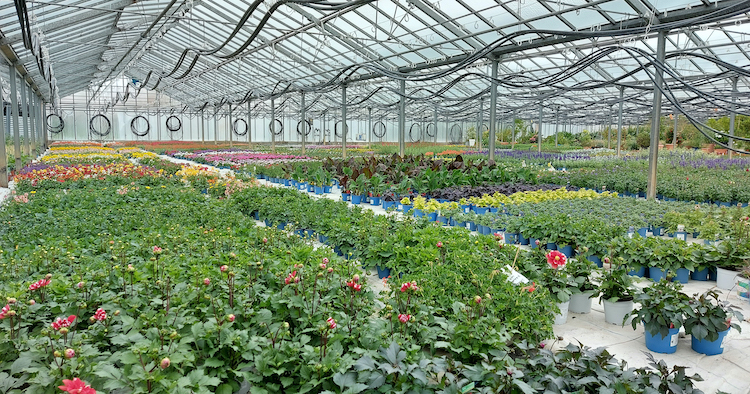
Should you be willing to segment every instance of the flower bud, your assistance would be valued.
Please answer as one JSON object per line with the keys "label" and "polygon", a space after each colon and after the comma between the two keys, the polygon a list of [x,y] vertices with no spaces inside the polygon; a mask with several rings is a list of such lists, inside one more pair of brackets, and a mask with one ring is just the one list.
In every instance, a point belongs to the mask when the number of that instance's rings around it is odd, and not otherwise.
{"label": "flower bud", "polygon": [[223,265],[220,267],[220,271],[222,272],[226,272],[228,270],[228,266],[227,265]]}
{"label": "flower bud", "polygon": [[84,286],[84,282],[80,281],[82,282],[78,282],[76,286],[77,286],[78,289],[82,289]]}
{"label": "flower bud", "polygon": [[333,273],[334,269],[331,267],[329,267],[327,271],[329,274],[332,273]]}
{"label": "flower bud", "polygon": [[210,285],[210,281],[211,282],[209,278],[204,278],[203,283],[206,286]]}
{"label": "flower bud", "polygon": [[360,276],[357,274],[356,273],[353,277],[353,282],[358,283],[360,279]]}
{"label": "flower bud", "polygon": [[482,300],[482,298],[478,295],[474,297],[474,301],[476,304],[480,304]]}
{"label": "flower bud", "polygon": [[135,269],[132,264],[128,264],[127,269],[130,273],[131,272],[135,271]]}
{"label": "flower bud", "polygon": [[443,247],[443,243],[440,241],[438,241],[436,245],[438,248],[442,248]]}
{"label": "flower bud", "polygon": [[13,305],[11,304],[15,304],[17,301],[17,299],[15,298],[7,298],[7,303]]}
{"label": "flower bud", "polygon": [[36,303],[36,301],[32,299],[28,301],[28,304],[31,305],[35,305]]}
{"label": "flower bud", "polygon": [[160,363],[160,368],[163,370],[169,367],[171,363],[170,359],[166,357],[162,359]]}
{"label": "flower bud", "polygon": [[62,355],[61,352],[56,350],[53,354],[55,358],[59,358],[63,356]]}
{"label": "flower bud", "polygon": [[45,279],[49,280],[50,279],[52,278],[52,274],[49,274],[49,273],[45,275]]}
{"label": "flower bud", "polygon": [[120,310],[117,310],[114,312],[114,316],[119,316],[121,312]]}
{"label": "flower bud", "polygon": [[74,357],[75,357],[76,354],[74,350],[69,348],[65,350],[65,358],[70,359]]}
{"label": "flower bud", "polygon": [[285,329],[289,329],[290,326],[288,322],[284,322],[284,327]]}
{"label": "flower bud", "polygon": [[228,322],[232,322],[235,321],[235,317],[236,318],[234,314],[230,314],[228,315],[227,315],[226,319]]}
{"label": "flower bud", "polygon": [[8,315],[9,316],[16,316],[16,312],[15,310],[11,310],[7,313]]}
{"label": "flower bud", "polygon": [[169,338],[173,340],[177,338],[178,334],[176,331],[172,331],[169,336]]}
{"label": "flower bud", "polygon": [[267,244],[268,240],[265,236],[263,239],[264,240],[262,240],[264,244]]}

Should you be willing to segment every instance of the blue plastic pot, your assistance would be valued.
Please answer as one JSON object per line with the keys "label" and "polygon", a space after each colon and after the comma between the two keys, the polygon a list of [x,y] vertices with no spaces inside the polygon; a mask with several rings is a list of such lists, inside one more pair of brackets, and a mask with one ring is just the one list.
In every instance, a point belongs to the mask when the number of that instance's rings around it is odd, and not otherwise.
{"label": "blue plastic pot", "polygon": [[283,222],[279,223],[276,227],[276,228],[281,230],[285,229],[285,228],[287,224],[286,222]]}
{"label": "blue plastic pot", "polygon": [[402,205],[402,209],[401,209],[405,214],[409,214],[412,210],[412,205]]}
{"label": "blue plastic pot", "polygon": [[646,227],[642,227],[637,230],[637,232],[640,236],[645,238],[647,235],[648,228]]}
{"label": "blue plastic pot", "polygon": [[673,328],[669,330],[669,334],[662,339],[661,333],[657,333],[656,335],[652,335],[647,331],[645,331],[645,342],[648,349],[654,352],[667,354],[676,353],[679,333],[679,328]]}
{"label": "blue plastic pot", "polygon": [[530,239],[525,237],[524,236],[522,233],[518,233],[518,243],[521,245],[529,245],[530,243]]}
{"label": "blue plastic pot", "polygon": [[372,197],[371,200],[371,205],[375,206],[379,206],[381,203],[381,198],[379,197]]}
{"label": "blue plastic pot", "polygon": [[464,213],[469,213],[471,210],[471,205],[461,205],[462,210],[463,208]]}
{"label": "blue plastic pot", "polygon": [[350,197],[350,193],[342,193],[342,197],[343,201],[349,201]]}
{"label": "blue plastic pot", "polygon": [[314,187],[313,185],[309,185],[308,183],[307,190],[309,192],[314,192]]}
{"label": "blue plastic pot", "polygon": [[361,202],[362,196],[360,195],[351,195],[351,203],[355,205],[359,205]]}
{"label": "blue plastic pot", "polygon": [[318,234],[319,243],[320,242],[324,244],[327,244],[329,237],[327,236],[321,235],[323,234]]}
{"label": "blue plastic pot", "polygon": [[534,238],[528,238],[528,246],[529,244],[531,248],[534,249],[538,248],[537,242],[538,240]]}
{"label": "blue plastic pot", "polygon": [[497,213],[499,209],[494,207],[489,207],[489,212],[492,213]]}
{"label": "blue plastic pot", "polygon": [[413,209],[413,216],[416,217],[421,217],[425,216],[424,212],[420,209],[415,209],[417,208]]}
{"label": "blue plastic pot", "polygon": [[259,213],[258,211],[254,211],[252,214],[255,220],[260,220],[259,217]]}
{"label": "blue plastic pot", "polygon": [[331,193],[332,191],[332,186],[325,186],[324,184],[323,188],[323,192],[326,193]]}
{"label": "blue plastic pot", "polygon": [[589,256],[587,256],[587,260],[592,262],[596,264],[599,268],[602,268],[603,267],[603,263],[600,257],[599,256],[591,255]]}
{"label": "blue plastic pot", "polygon": [[708,281],[709,275],[709,269],[708,267],[701,270],[691,272],[691,278],[692,280],[701,281]]}
{"label": "blue plastic pot", "polygon": [[396,202],[394,201],[383,201],[382,203],[384,211],[390,208],[395,206]]}
{"label": "blue plastic pot", "polygon": [[323,187],[321,186],[314,186],[314,193],[317,195],[322,195],[323,193]]}
{"label": "blue plastic pot", "polygon": [[646,273],[646,268],[647,267],[643,266],[636,270],[635,269],[628,272],[629,275],[634,276],[640,277],[644,277]]}
{"label": "blue plastic pot", "polygon": [[557,250],[557,245],[556,243],[548,242],[546,245],[547,250]]}
{"label": "blue plastic pot", "polygon": [[714,341],[709,341],[705,339],[699,341],[693,336],[691,346],[694,351],[707,355],[715,355],[722,354],[724,350],[722,345],[724,337],[726,336],[730,329],[726,330],[718,333],[718,339]]}
{"label": "blue plastic pot", "polygon": [[660,236],[664,235],[664,227],[655,227],[653,230],[654,237],[655,236]]}
{"label": "blue plastic pot", "polygon": [[466,223],[467,230],[468,229],[471,231],[475,231],[477,230],[477,226],[474,222],[468,221]]}
{"label": "blue plastic pot", "polygon": [[477,214],[485,214],[488,212],[488,208],[486,207],[475,207],[474,210]]}
{"label": "blue plastic pot", "polygon": [[437,216],[436,221],[442,223],[442,224],[447,225],[448,223],[448,218],[444,216]]}
{"label": "blue plastic pot", "polygon": [[389,277],[391,274],[391,269],[386,267],[382,267],[378,265],[376,265],[377,272],[378,276],[379,279],[383,279]]}
{"label": "blue plastic pot", "polygon": [[558,250],[564,254],[569,258],[574,257],[574,250],[572,246],[573,245],[567,245],[563,247],[558,249]]}
{"label": "blue plastic pot", "polygon": [[433,222],[437,220],[437,216],[438,216],[437,212],[432,212],[434,213],[429,213],[425,216],[427,216],[429,221],[433,221]]}
{"label": "blue plastic pot", "polygon": [[514,244],[518,243],[518,239],[519,235],[517,233],[513,233],[505,232],[505,242],[508,244]]}

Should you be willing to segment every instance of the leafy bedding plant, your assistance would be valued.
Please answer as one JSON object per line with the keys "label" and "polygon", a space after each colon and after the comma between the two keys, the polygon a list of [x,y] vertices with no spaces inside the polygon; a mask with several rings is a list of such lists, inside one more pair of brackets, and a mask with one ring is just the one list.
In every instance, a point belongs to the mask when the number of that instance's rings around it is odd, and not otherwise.
{"label": "leafy bedding plant", "polygon": [[[565,371],[578,360],[599,356],[572,350],[569,358],[540,352],[536,345],[525,347],[518,340],[519,332],[546,338],[548,295],[533,284],[523,287],[507,283],[496,261],[512,261],[513,253],[491,236],[473,239],[462,232],[438,228],[423,222],[412,228],[414,240],[434,250],[437,261],[418,264],[400,280],[391,277],[392,292],[381,309],[355,265],[333,257],[328,248],[315,249],[299,238],[271,229],[258,228],[243,210],[264,209],[262,188],[241,190],[228,200],[210,199],[172,180],[157,184],[123,188],[109,186],[40,191],[21,201],[10,202],[0,213],[0,245],[4,275],[0,290],[8,299],[0,314],[0,373],[10,392],[52,393],[67,390],[132,393],[155,392],[327,392],[395,391],[423,388],[454,393],[473,380],[480,391],[542,388],[550,375],[564,376],[574,385],[574,372],[553,373],[523,360],[552,360]],[[622,366],[609,366],[616,379],[588,382],[610,387],[616,381],[636,387],[653,386],[676,378],[653,379],[658,373],[644,370],[622,375]],[[408,225],[366,218],[355,225],[398,229],[405,233]],[[349,240],[360,246],[372,237],[363,227]],[[313,214],[340,205],[323,202],[309,211]],[[241,201],[255,192],[260,195],[254,202]],[[329,228],[342,228],[346,224],[340,219]],[[693,384],[688,378],[679,382],[684,388]],[[387,361],[391,368],[379,368]],[[601,357],[608,366],[611,358]]]}

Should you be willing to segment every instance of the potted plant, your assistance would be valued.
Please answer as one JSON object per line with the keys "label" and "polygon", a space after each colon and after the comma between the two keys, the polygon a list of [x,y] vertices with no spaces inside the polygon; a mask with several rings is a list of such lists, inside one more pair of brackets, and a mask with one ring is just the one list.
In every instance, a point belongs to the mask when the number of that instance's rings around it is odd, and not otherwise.
{"label": "potted plant", "polygon": [[710,289],[699,296],[696,293],[690,303],[691,308],[687,310],[686,317],[684,324],[686,332],[692,336],[692,349],[700,353],[708,355],[715,355],[723,353],[722,341],[732,327],[741,332],[740,325],[731,322],[732,317],[742,320],[744,316],[730,304],[719,299],[719,291]]}
{"label": "potted plant", "polygon": [[553,300],[557,305],[560,311],[555,317],[555,324],[564,324],[567,320],[568,311],[573,287],[576,285],[573,279],[566,270],[567,258],[564,254],[558,251],[549,251],[545,256],[547,262],[542,271],[542,278],[544,283],[549,290]]}
{"label": "potted plant", "polygon": [[384,182],[385,176],[376,174],[372,174],[374,175],[369,179],[369,190],[372,195],[371,203],[374,207],[380,205],[381,201],[381,196],[385,189],[385,184]]}
{"label": "potted plant", "polygon": [[360,174],[351,185],[351,202],[356,205],[361,203],[365,196],[365,192],[368,184],[368,179],[364,173]]}
{"label": "potted plant", "polygon": [[690,309],[689,302],[691,298],[681,292],[682,284],[665,279],[643,289],[634,299],[640,306],[627,315],[632,318],[631,325],[635,330],[639,322],[644,325],[646,347],[652,351],[660,353],[674,353],[677,348],[679,330],[683,323],[686,315]]}
{"label": "potted plant", "polygon": [[628,269],[623,258],[618,257],[616,263],[611,263],[609,257],[605,257],[603,262],[604,264],[604,272],[599,285],[599,293],[601,294],[600,303],[603,302],[605,313],[605,321],[612,324],[617,324],[624,325],[626,317],[633,309],[634,290],[632,277],[628,273]]}
{"label": "potted plant", "polygon": [[750,225],[747,224],[750,220],[746,215],[733,220],[729,223],[728,237],[719,244],[710,246],[710,251],[706,257],[717,264],[717,287],[726,290],[731,290],[736,284],[741,270],[747,265],[750,260]]}
{"label": "potted plant", "polygon": [[670,272],[680,283],[687,283],[691,271],[695,268],[693,263],[692,254],[694,249],[693,245],[681,240],[673,239],[650,238],[646,243],[649,244],[651,252],[649,272],[649,277],[655,282],[665,278]]}
{"label": "potted plant", "polygon": [[569,311],[573,313],[581,313],[583,314],[590,313],[592,300],[598,287],[591,277],[593,272],[596,268],[596,265],[587,259],[570,259],[567,265],[567,270],[575,285],[571,289],[571,296],[570,300]]}

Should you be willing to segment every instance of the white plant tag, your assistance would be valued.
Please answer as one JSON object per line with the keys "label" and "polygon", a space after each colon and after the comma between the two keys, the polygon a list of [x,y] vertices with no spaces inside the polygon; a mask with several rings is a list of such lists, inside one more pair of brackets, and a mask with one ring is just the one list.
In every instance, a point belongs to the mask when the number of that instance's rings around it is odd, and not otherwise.
{"label": "white plant tag", "polygon": [[509,265],[506,265],[503,269],[504,273],[508,276],[508,280],[512,283],[517,285],[522,283],[524,284],[530,282],[527,278],[515,270]]}
{"label": "white plant tag", "polygon": [[670,339],[670,346],[672,347],[677,346],[679,337],[679,334],[673,334]]}

